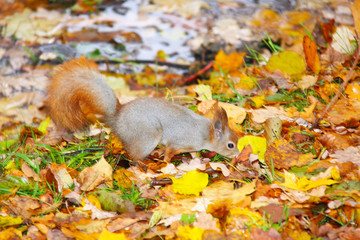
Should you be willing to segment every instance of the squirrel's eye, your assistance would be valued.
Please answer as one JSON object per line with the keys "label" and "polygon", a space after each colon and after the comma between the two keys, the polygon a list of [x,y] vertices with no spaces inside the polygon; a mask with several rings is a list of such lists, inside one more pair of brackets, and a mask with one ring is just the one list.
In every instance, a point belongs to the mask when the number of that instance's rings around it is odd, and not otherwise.
{"label": "squirrel's eye", "polygon": [[229,143],[228,142],[227,147],[231,149],[234,148],[234,144],[233,143]]}

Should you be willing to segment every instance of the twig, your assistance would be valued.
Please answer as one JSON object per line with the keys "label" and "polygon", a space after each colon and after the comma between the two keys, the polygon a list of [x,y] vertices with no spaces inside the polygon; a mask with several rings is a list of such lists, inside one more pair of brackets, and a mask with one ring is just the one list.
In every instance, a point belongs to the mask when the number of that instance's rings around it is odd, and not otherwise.
{"label": "twig", "polygon": [[197,77],[201,75],[210,69],[214,64],[214,62],[212,61],[208,64],[202,69],[195,74],[192,75],[185,79],[183,83],[184,84],[193,80]]}
{"label": "twig", "polygon": [[332,99],[330,102],[322,112],[318,118],[314,121],[313,126],[314,127],[315,127],[319,124],[318,123],[324,116],[335,104],[338,100],[340,96],[350,80],[351,78],[352,80],[354,70],[358,63],[360,55],[360,45],[357,50],[357,55],[352,66],[347,75],[344,82],[342,84],[340,88],[336,94]]}

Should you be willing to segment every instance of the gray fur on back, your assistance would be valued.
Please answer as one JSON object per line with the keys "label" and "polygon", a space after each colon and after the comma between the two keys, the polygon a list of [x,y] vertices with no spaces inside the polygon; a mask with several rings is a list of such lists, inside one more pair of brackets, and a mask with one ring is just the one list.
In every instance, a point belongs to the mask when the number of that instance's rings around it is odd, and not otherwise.
{"label": "gray fur on back", "polygon": [[[112,128],[116,134],[126,146],[130,144],[138,144],[144,146],[137,146],[146,153],[138,154],[138,158],[146,157],[159,143],[174,149],[179,149],[188,148],[193,151],[198,151],[204,148],[204,140],[209,138],[209,128],[211,124],[211,120],[201,116],[184,107],[159,98],[139,98],[122,106],[120,111],[114,119],[117,121],[108,123]],[[147,139],[152,136],[154,139]]]}

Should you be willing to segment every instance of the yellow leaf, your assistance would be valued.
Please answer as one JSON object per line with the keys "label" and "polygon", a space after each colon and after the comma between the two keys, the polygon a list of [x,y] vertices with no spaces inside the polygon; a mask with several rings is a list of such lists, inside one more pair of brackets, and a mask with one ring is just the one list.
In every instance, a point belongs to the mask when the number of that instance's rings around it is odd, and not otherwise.
{"label": "yellow leaf", "polygon": [[86,204],[85,199],[88,198],[86,199],[90,202],[96,207],[100,210],[103,208],[101,208],[101,204],[100,202],[96,197],[92,195],[88,195],[86,198],[82,198],[81,204],[83,205],[81,206],[85,206]]}
{"label": "yellow leaf", "polygon": [[20,225],[23,221],[23,220],[20,216],[16,217],[10,216],[0,216],[0,226],[4,228],[4,227],[16,225]]}
{"label": "yellow leaf", "polygon": [[335,167],[331,169],[331,177],[336,180],[340,180],[341,179],[340,174],[337,168],[335,168]]}
{"label": "yellow leaf", "polygon": [[198,94],[198,98],[196,98],[200,101],[212,100],[212,96],[211,87],[209,85],[199,84],[200,85],[196,85],[196,88],[195,86],[194,91]]}
{"label": "yellow leaf", "polygon": [[17,239],[23,239],[22,236],[22,232],[19,230],[13,227],[11,227],[1,231],[0,234],[0,240]]}
{"label": "yellow leaf", "polygon": [[260,160],[264,160],[265,158],[265,154],[267,146],[266,141],[266,139],[262,137],[248,135],[238,140],[237,146],[240,152],[241,152],[243,148],[249,145],[251,145],[253,152],[253,154],[259,155],[258,156]]}
{"label": "yellow leaf", "polygon": [[284,183],[277,183],[280,185],[288,188],[291,189],[302,191],[307,191],[314,188],[324,185],[331,185],[339,182],[328,177],[322,178],[316,180],[312,180],[305,177],[303,177],[299,179],[295,174],[285,171],[284,179],[285,179]]}
{"label": "yellow leaf", "polygon": [[292,239],[305,240],[310,240],[311,238],[311,237],[307,232],[303,231],[289,231],[289,235]]}
{"label": "yellow leaf", "polygon": [[190,171],[188,173],[177,179],[178,178],[171,177],[171,178],[173,182],[172,189],[173,187],[174,192],[182,194],[190,195],[193,194],[197,196],[198,196],[201,191],[207,186],[208,182],[208,174],[196,171]]}
{"label": "yellow leaf", "polygon": [[292,79],[296,79],[298,78],[305,72],[306,68],[305,62],[302,56],[299,54],[295,52],[291,51],[284,51],[276,55],[272,55],[269,60],[266,66],[267,69],[272,72],[276,70],[279,70],[290,75]]}
{"label": "yellow leaf", "polygon": [[354,99],[360,100],[360,85],[356,82],[353,84],[348,84],[346,88],[345,93],[348,94],[349,98]]}
{"label": "yellow leaf", "polygon": [[40,126],[39,124],[38,130],[43,133],[46,133],[47,128],[49,125],[51,121],[51,118],[49,117],[48,116],[45,120],[41,121]]}
{"label": "yellow leaf", "polygon": [[202,238],[204,231],[205,230],[197,227],[184,226],[180,226],[176,232],[176,234],[178,237],[178,239],[185,240],[201,240],[204,238]]}
{"label": "yellow leaf", "polygon": [[256,108],[259,108],[263,106],[264,104],[265,106],[266,100],[264,96],[254,96],[256,97],[252,97],[250,98],[253,104],[250,105],[252,105]]}
{"label": "yellow leaf", "polygon": [[219,71],[221,66],[222,71],[227,72],[227,71],[236,70],[241,67],[244,62],[244,59],[245,53],[241,53],[235,52],[228,55],[225,54],[221,48],[218,53],[215,57],[215,62],[214,67],[213,67],[215,71]]}
{"label": "yellow leaf", "polygon": [[231,78],[234,82],[235,84],[235,88],[238,89],[238,88],[246,90],[250,90],[257,86],[257,79],[253,77],[251,77],[242,72],[237,71],[231,73]]}
{"label": "yellow leaf", "polygon": [[127,238],[124,233],[113,233],[106,230],[108,229],[104,228],[101,233],[99,239],[100,240],[127,240]]}
{"label": "yellow leaf", "polygon": [[168,56],[163,50],[159,50],[156,55],[156,60],[161,61],[166,61],[166,58],[168,58]]}
{"label": "yellow leaf", "polygon": [[235,208],[230,209],[230,217],[227,222],[228,222],[230,226],[233,224],[238,224],[239,220],[240,218],[242,222],[246,222],[248,227],[257,227],[265,225],[263,216],[259,213],[246,208],[237,207]]}

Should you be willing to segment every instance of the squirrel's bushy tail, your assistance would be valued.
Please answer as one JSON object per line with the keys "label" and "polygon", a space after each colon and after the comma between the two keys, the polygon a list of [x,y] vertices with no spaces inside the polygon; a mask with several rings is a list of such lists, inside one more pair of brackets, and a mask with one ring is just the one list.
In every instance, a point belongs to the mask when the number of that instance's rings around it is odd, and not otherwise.
{"label": "squirrel's bushy tail", "polygon": [[50,83],[48,89],[48,94],[47,103],[49,113],[56,125],[70,132],[87,129],[88,123],[96,117],[111,118],[120,106],[116,97],[111,88],[107,84],[103,75],[101,75],[95,62],[89,60],[84,57],[68,61],[63,64],[56,67],[50,79]]}

